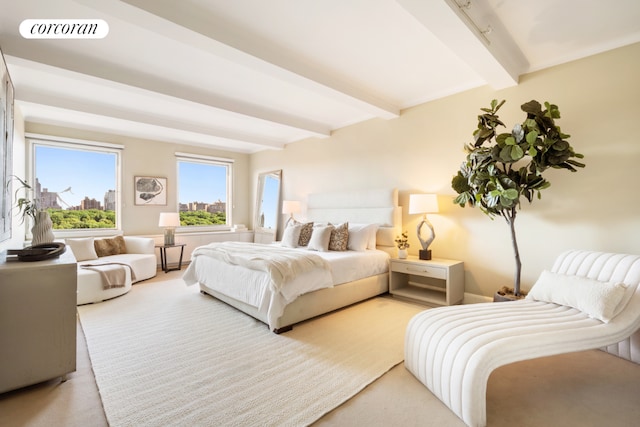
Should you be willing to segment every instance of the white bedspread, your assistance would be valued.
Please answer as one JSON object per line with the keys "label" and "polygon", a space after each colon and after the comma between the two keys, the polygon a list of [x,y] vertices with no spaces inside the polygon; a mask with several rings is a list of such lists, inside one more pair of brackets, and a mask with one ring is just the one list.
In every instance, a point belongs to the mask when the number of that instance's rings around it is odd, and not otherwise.
{"label": "white bedspread", "polygon": [[[282,291],[284,284],[301,274],[317,268],[324,269],[330,269],[329,264],[322,257],[310,252],[304,252],[279,246],[242,242],[219,242],[196,248],[192,254],[192,259],[201,256],[208,256],[227,263],[244,267],[254,270],[263,271],[269,274],[270,279],[270,289],[274,292]],[[195,283],[192,279],[188,284]]]}
{"label": "white bedspread", "polygon": [[[191,262],[183,276],[185,283],[191,285],[198,283],[202,286],[254,307],[267,318],[270,326],[282,315],[285,306],[303,294],[387,272],[389,254],[379,250],[332,252],[320,252],[310,251],[305,248],[283,248],[276,244],[263,244],[231,242],[227,245],[213,244],[194,249]],[[303,260],[294,270],[276,271],[280,268],[287,270],[286,264],[290,261],[295,265],[299,262],[292,260],[299,257]],[[264,254],[273,254],[278,261],[278,266],[270,265],[272,256]],[[223,254],[222,249],[226,247],[232,248],[232,254]],[[251,263],[250,258],[254,258],[259,262]],[[275,272],[275,282],[272,278],[271,272]],[[226,261],[233,258],[232,262]]]}

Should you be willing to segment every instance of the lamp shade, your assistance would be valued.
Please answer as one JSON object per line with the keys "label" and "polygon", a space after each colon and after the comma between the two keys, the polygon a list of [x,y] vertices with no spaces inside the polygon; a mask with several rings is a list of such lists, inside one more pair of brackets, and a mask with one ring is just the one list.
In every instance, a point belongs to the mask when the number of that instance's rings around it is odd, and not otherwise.
{"label": "lamp shade", "polygon": [[164,212],[160,213],[159,222],[159,227],[180,227],[180,220],[179,213],[171,212]]}
{"label": "lamp shade", "polygon": [[282,213],[285,214],[293,214],[301,212],[301,206],[299,201],[290,201],[287,200],[283,201],[282,209]]}
{"label": "lamp shade", "polygon": [[437,195],[433,194],[411,194],[409,204],[409,214],[418,214],[435,213],[439,212],[438,202],[437,199]]}

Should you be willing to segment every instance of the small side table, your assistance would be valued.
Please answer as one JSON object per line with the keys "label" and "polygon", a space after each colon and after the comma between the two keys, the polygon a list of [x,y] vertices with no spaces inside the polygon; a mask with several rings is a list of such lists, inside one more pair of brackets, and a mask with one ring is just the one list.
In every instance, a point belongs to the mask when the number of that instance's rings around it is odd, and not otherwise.
{"label": "small side table", "polygon": [[[160,252],[161,267],[164,272],[167,273],[171,271],[181,270],[181,268],[183,257],[184,248],[187,244],[181,244],[167,245],[161,244],[163,245],[155,245],[156,248],[159,248]],[[178,246],[180,249],[180,256],[178,266],[177,268],[169,269],[167,260],[166,251],[169,248],[177,248]]]}
{"label": "small side table", "polygon": [[464,265],[462,261],[442,259],[421,260],[414,256],[406,259],[390,259],[390,273],[389,292],[393,295],[431,305],[447,306],[461,303],[464,297]]}

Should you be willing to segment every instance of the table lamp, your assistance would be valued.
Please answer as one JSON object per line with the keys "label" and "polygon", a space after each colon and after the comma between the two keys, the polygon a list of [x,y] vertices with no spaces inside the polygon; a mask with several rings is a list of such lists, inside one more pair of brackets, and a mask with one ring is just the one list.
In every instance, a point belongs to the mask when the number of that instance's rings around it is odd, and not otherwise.
{"label": "table lamp", "polygon": [[[433,194],[411,194],[409,204],[409,214],[424,214],[422,221],[417,225],[417,235],[422,247],[419,251],[419,259],[424,260],[430,260],[432,257],[431,252],[428,248],[435,238],[434,228],[427,218],[427,213],[437,213],[439,210],[438,206],[437,195]],[[426,225],[430,231],[430,236],[426,239],[422,239],[422,228]]]}
{"label": "table lamp", "polygon": [[169,212],[160,213],[159,226],[165,228],[164,235],[164,244],[169,246],[175,244],[175,228],[180,226],[180,220],[179,213]]}
{"label": "table lamp", "polygon": [[295,220],[293,214],[301,212],[301,206],[299,201],[295,201],[285,200],[282,206],[282,213],[290,215],[285,224],[285,228],[289,223],[290,221]]}

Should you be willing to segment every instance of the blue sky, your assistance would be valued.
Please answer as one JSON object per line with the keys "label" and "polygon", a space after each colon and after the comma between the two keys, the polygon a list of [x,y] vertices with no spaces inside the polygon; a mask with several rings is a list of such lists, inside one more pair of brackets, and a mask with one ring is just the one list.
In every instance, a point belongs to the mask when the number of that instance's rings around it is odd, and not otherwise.
{"label": "blue sky", "polygon": [[[226,168],[222,167],[212,167],[211,164],[203,164],[187,162],[179,162],[179,174],[180,180],[179,199],[179,203],[200,202],[212,203],[220,199],[226,203],[226,182],[225,178],[226,172]],[[172,184],[168,183],[170,192]],[[207,195],[206,200],[202,195]]]}
{"label": "blue sky", "polygon": [[61,192],[70,186],[72,191],[59,194],[63,201],[72,206],[77,206],[84,197],[94,198],[102,203],[106,192],[111,189],[115,191],[115,162],[116,158],[114,154],[62,149],[57,147],[40,146],[36,146],[36,175],[43,189],[47,189],[51,192]]}
{"label": "blue sky", "polygon": [[265,182],[263,197],[263,204],[265,219],[264,227],[275,228],[277,221],[276,215],[279,192],[280,181],[267,175]]}
{"label": "blue sky", "polygon": [[[60,192],[71,186],[72,191],[60,194],[61,198],[71,206],[77,206],[84,197],[98,200],[102,203],[106,192],[111,189],[115,191],[116,183],[115,172],[116,158],[115,154],[98,152],[75,150],[39,145],[36,148],[36,175],[39,180],[43,190],[47,189],[52,192]],[[212,203],[218,200],[226,201],[225,168],[204,164],[180,162],[180,203],[186,203],[195,201]],[[177,182],[168,182],[169,191],[176,191]],[[159,172],[153,176],[165,177],[169,174]],[[133,200],[124,202],[133,203]],[[142,174],[138,176],[148,176]]]}

